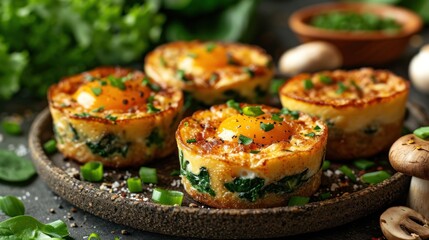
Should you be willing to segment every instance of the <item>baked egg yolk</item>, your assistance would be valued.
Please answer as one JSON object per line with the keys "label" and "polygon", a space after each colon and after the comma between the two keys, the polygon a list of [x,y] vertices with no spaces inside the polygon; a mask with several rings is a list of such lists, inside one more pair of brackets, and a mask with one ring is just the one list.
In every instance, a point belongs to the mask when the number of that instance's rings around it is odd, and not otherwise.
{"label": "baked egg yolk", "polygon": [[103,108],[106,110],[126,111],[131,108],[135,108],[139,109],[144,107],[150,94],[150,89],[147,87],[142,85],[140,80],[128,80],[118,85],[113,86],[111,82],[107,79],[104,79],[86,83],[79,87],[78,90],[74,93],[73,98],[79,104],[86,109],[92,109]]}
{"label": "baked egg yolk", "polygon": [[229,60],[228,59],[229,54],[227,50],[224,46],[214,44],[206,45],[207,46],[197,47],[191,50],[189,55],[193,60],[193,66],[204,70],[210,72],[217,70],[218,68],[222,68],[228,65]]}
{"label": "baked egg yolk", "polygon": [[253,143],[267,145],[278,142],[288,140],[292,134],[292,127],[289,122],[279,121],[274,121],[270,114],[264,114],[257,117],[248,116],[240,114],[238,114],[225,119],[222,122],[217,130],[217,134],[222,140],[227,141],[239,141],[239,136],[242,135],[253,140]]}

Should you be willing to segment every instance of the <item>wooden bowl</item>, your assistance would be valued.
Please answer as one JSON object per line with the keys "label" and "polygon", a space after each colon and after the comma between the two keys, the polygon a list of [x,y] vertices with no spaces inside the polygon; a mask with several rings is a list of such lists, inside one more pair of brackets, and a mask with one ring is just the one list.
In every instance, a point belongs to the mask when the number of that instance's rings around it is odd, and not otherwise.
{"label": "wooden bowl", "polygon": [[[419,31],[422,27],[422,21],[420,17],[414,13],[403,8],[380,4],[350,3],[329,3],[313,5],[299,10],[290,16],[289,23],[291,28],[302,42],[306,42],[319,40],[331,43],[338,47],[343,56],[343,66],[356,66],[381,65],[399,58],[406,48],[411,37]],[[381,31],[349,31],[329,30],[315,27],[310,25],[309,22],[313,17],[330,11],[342,11],[362,13],[372,13],[382,17],[387,17],[392,18],[402,25],[402,29],[398,32],[393,33],[389,33]]]}

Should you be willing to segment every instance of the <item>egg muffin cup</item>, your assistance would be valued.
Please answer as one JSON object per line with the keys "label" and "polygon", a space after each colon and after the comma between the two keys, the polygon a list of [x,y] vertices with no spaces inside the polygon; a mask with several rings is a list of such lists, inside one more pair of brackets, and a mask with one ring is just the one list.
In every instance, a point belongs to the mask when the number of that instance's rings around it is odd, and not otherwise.
{"label": "egg muffin cup", "polygon": [[209,42],[191,41],[193,42],[175,42],[166,44],[157,48],[146,56],[145,63],[145,72],[159,84],[164,87],[168,86],[183,90],[190,93],[194,99],[208,105],[224,102],[229,99],[240,100],[250,102],[258,102],[266,96],[274,71],[271,57],[265,51],[258,47],[250,45],[231,43]]}
{"label": "egg muffin cup", "polygon": [[49,106],[53,121],[54,131],[57,142],[57,147],[63,155],[82,163],[93,161],[101,161],[105,166],[114,167],[139,166],[157,158],[162,158],[172,153],[175,149],[174,133],[182,115],[183,99],[183,92],[170,89],[163,89],[153,83],[141,72],[121,68],[103,67],[70,77],[65,78],[58,83],[50,87],[48,94]]}
{"label": "egg muffin cup", "polygon": [[345,160],[362,157],[369,157],[389,148],[392,144],[401,134],[405,112],[406,103],[409,91],[409,84],[403,79],[387,71],[364,68],[356,70],[346,71],[341,70],[320,72],[312,74],[300,74],[287,81],[280,89],[280,99],[283,106],[292,110],[302,111],[314,116],[320,117],[329,126],[329,133],[327,149],[327,158],[334,160]]}
{"label": "egg muffin cup", "polygon": [[284,109],[280,110],[269,106],[241,104],[234,102],[228,105],[212,106],[209,110],[199,111],[181,121],[176,134],[181,170],[182,183],[187,193],[196,200],[213,207],[222,208],[257,208],[281,206],[287,205],[290,196],[311,196],[319,187],[321,180],[321,166],[323,162],[327,137],[327,127],[324,122],[308,115]]}

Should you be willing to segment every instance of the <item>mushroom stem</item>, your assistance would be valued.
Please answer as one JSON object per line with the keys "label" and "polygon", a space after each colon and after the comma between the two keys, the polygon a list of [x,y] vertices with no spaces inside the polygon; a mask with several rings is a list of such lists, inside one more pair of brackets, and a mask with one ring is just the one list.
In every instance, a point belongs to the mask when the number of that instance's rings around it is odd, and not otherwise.
{"label": "mushroom stem", "polygon": [[416,177],[412,177],[409,191],[408,200],[408,205],[413,209],[422,214],[425,218],[429,219],[429,181]]}

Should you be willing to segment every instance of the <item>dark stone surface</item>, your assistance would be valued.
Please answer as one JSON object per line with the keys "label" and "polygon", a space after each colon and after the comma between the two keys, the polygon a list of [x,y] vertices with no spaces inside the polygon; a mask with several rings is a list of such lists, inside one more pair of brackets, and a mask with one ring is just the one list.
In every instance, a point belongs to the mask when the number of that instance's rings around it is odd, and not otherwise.
{"label": "dark stone surface", "polygon": [[[13,195],[22,197],[26,208],[26,213],[35,217],[43,222],[50,222],[57,219],[62,219],[68,224],[71,235],[74,239],[83,239],[91,233],[96,232],[104,239],[112,239],[116,236],[126,239],[184,239],[175,237],[135,230],[131,228],[109,222],[79,209],[75,210],[73,205],[52,193],[39,176],[28,183],[24,184],[12,185],[0,182],[0,195]],[[259,33],[256,37],[256,42],[266,49],[276,60],[284,50],[295,46],[299,43],[287,25],[287,19],[291,12],[298,8],[318,2],[324,2],[315,0],[273,0],[269,1],[263,0],[258,10],[258,24]],[[306,239],[324,240],[329,239],[349,239],[354,240],[369,239],[382,236],[378,223],[378,218],[381,212],[376,212],[369,216],[333,229],[328,229],[318,232],[286,238],[291,240]],[[31,115],[30,109],[35,114],[46,106],[47,102],[25,98],[16,98],[8,103],[0,102],[0,118],[14,113]],[[419,50],[411,46],[401,59],[382,67],[390,70],[408,79],[408,65],[411,57]],[[23,136],[15,137],[1,133],[4,139],[0,143],[0,148],[5,149],[22,145],[27,146],[27,136],[32,117],[26,121]],[[429,97],[412,89],[410,101],[416,102],[425,107],[429,111]],[[427,25],[422,34],[425,43],[429,43],[429,30]],[[0,212],[0,221],[7,218]],[[121,230],[125,230],[128,235],[122,235]],[[49,213],[51,208],[55,209],[55,213]],[[76,224],[77,228],[69,227]],[[69,212],[71,217],[68,217]]]}

